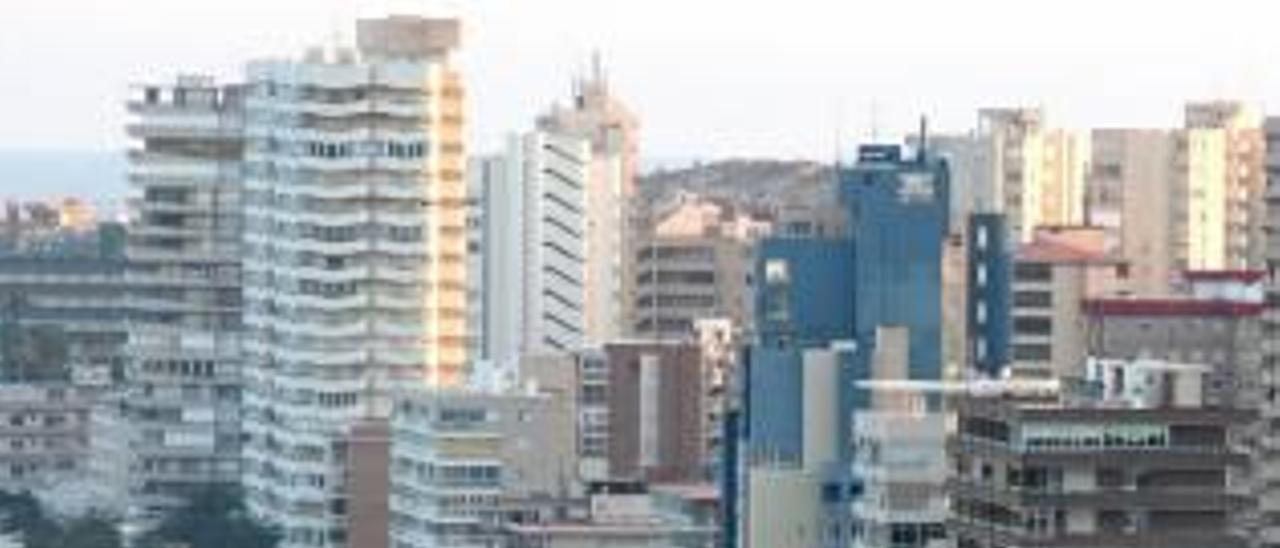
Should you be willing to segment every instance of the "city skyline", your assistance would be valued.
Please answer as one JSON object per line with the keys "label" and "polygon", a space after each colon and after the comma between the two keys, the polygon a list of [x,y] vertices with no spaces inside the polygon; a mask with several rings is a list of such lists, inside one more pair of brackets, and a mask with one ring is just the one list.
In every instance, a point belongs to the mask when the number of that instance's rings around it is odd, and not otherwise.
{"label": "city skyline", "polygon": [[[474,151],[497,151],[515,120],[526,120],[565,93],[575,75],[585,73],[593,51],[602,52],[612,81],[645,121],[645,158],[676,160],[741,156],[831,159],[837,147],[851,153],[853,142],[908,132],[919,113],[929,115],[938,131],[962,131],[974,126],[978,107],[998,105],[1044,105],[1057,125],[1072,127],[1147,127],[1176,125],[1183,101],[1219,96],[1258,102],[1280,95],[1280,70],[1268,67],[1266,59],[1280,51],[1280,38],[1266,32],[1265,17],[1238,17],[1256,9],[1241,1],[1220,2],[1212,12],[1161,12],[1158,26],[1144,7],[1091,1],[1049,14],[1020,13],[1016,2],[990,0],[953,6],[939,1],[897,6],[834,7],[815,0],[799,0],[783,10],[765,5],[706,1],[684,6],[668,1],[600,6],[580,0],[553,0],[527,5],[477,0],[450,3],[466,20],[464,63],[473,94],[470,110],[476,122],[470,136]],[[131,84],[179,66],[229,80],[241,78],[248,59],[299,52],[309,45],[350,37],[350,18],[378,9],[424,9],[440,2],[327,0],[314,6],[293,0],[172,5],[152,0],[127,0],[106,6],[75,0],[5,6],[10,29],[0,36],[0,70],[26,85],[5,90],[0,115],[24,133],[0,136],[0,149],[122,150],[124,143],[115,130],[126,114],[117,107]],[[759,107],[780,97],[804,97],[786,102],[788,109]],[[964,18],[966,26],[948,24],[971,12],[992,16]],[[1044,15],[1056,18],[1053,25],[1036,24]],[[67,32],[40,32],[56,26]]]}

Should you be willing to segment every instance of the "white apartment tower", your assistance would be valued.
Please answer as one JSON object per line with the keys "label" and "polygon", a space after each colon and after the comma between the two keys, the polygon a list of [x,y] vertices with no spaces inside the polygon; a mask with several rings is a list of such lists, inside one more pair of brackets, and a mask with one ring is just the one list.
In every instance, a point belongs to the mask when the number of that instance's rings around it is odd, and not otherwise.
{"label": "white apartment tower", "polygon": [[483,255],[484,357],[497,364],[514,364],[521,355],[575,352],[584,345],[588,325],[584,308],[587,298],[587,189],[591,159],[590,143],[582,139],[537,131],[511,136],[504,156],[484,163],[484,177],[476,179],[482,209]]}
{"label": "white apartment tower", "polygon": [[625,296],[629,290],[633,259],[629,241],[634,191],[638,164],[638,120],[611,90],[598,58],[595,58],[591,77],[576,82],[572,104],[555,106],[538,120],[538,129],[554,134],[579,137],[590,141],[591,161],[586,192],[586,296],[585,317],[588,343],[603,343],[625,334]]}
{"label": "white apartment tower", "polygon": [[208,484],[237,483],[240,471],[241,311],[241,222],[242,88],[216,84],[207,77],[180,77],[174,84],[137,86],[127,104],[131,118],[127,130],[134,143],[129,153],[130,219],[126,249],[127,263],[128,354],[125,388],[119,399],[119,416],[125,438],[117,446],[124,450],[126,498],[129,516],[149,517],[182,501],[182,497]]}
{"label": "white apartment tower", "polygon": [[391,393],[399,387],[443,387],[459,385],[466,375],[467,263],[463,83],[453,57],[459,44],[459,20],[394,16],[358,21],[356,50],[313,51],[298,60],[266,60],[249,63],[246,101],[245,260],[246,363],[244,484],[250,511],[282,527],[284,547],[346,547],[350,530],[348,472],[359,464],[346,459],[356,424],[389,418]]}

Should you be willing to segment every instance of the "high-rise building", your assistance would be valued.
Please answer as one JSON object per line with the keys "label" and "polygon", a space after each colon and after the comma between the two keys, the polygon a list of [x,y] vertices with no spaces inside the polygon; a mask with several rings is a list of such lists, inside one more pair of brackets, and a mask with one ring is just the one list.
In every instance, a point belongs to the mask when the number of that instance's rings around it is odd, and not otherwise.
{"label": "high-rise building", "polygon": [[597,57],[590,77],[576,82],[570,105],[556,105],[538,120],[538,130],[585,139],[591,144],[591,159],[588,180],[584,188],[586,199],[586,294],[585,319],[587,327],[586,341],[599,344],[625,335],[625,296],[630,291],[628,277],[631,271],[632,251],[630,236],[632,205],[638,166],[638,119],[614,93]]}
{"label": "high-rise building", "polygon": [[[1266,122],[1266,160],[1267,186],[1266,202],[1268,210],[1266,232],[1266,265],[1263,270],[1266,293],[1260,333],[1262,360],[1258,381],[1260,390],[1268,396],[1262,400],[1261,410],[1268,428],[1262,430],[1260,434],[1265,442],[1273,446],[1280,437],[1280,429],[1274,419],[1280,416],[1280,118],[1268,118]],[[1280,516],[1280,504],[1275,497],[1263,496],[1260,501],[1260,508],[1269,523],[1277,523],[1275,516]],[[1273,460],[1273,453],[1263,453],[1264,462],[1260,464],[1263,480],[1280,476],[1280,466],[1269,461]],[[1269,545],[1280,545],[1280,526],[1268,526],[1261,531],[1262,541]]]}
{"label": "high-rise building", "polygon": [[133,194],[125,254],[127,261],[128,357],[119,418],[127,425],[129,512],[142,518],[182,502],[182,497],[210,484],[232,485],[239,480],[241,451],[240,410],[242,369],[241,340],[241,162],[243,147],[243,88],[237,85],[220,85],[206,77],[182,77],[170,85],[140,85],[127,105],[132,116],[127,131],[137,144],[129,153],[129,178]]}
{"label": "high-rise building", "polygon": [[482,220],[479,224],[481,261],[471,285],[479,287],[483,321],[482,358],[501,364],[514,364],[522,354],[570,353],[583,347],[588,329],[585,312],[587,277],[587,212],[586,193],[591,155],[587,141],[536,131],[510,137],[505,155],[484,162],[483,177],[474,177]]}
{"label": "high-rise building", "polygon": [[1177,200],[1176,133],[1168,130],[1146,129],[1096,129],[1091,134],[1092,155],[1087,202],[1087,221],[1090,226],[1102,228],[1106,234],[1104,252],[1119,257],[1130,265],[1124,290],[1137,295],[1155,296],[1169,293],[1176,271],[1173,226],[1179,216],[1175,207]]}
{"label": "high-rise building", "polygon": [[1124,290],[1137,295],[1156,296],[1173,294],[1180,272],[1188,270],[1236,270],[1262,267],[1265,187],[1261,119],[1254,109],[1240,102],[1216,101],[1187,104],[1184,128],[1177,130],[1131,129],[1102,129],[1092,132],[1092,155],[1087,206],[1089,224],[1107,230],[1106,250],[1132,265]]}
{"label": "high-rise building", "polygon": [[312,50],[300,59],[261,60],[249,64],[246,97],[245,212],[244,263],[246,350],[244,485],[250,512],[280,527],[285,547],[346,547],[351,531],[349,472],[361,466],[346,459],[361,425],[389,417],[392,391],[398,387],[446,387],[461,384],[467,373],[467,190],[462,77],[453,60],[460,33],[459,20],[394,16],[358,21],[355,50]]}
{"label": "high-rise building", "polygon": [[1087,136],[1068,130],[1048,127],[1042,109],[1009,108],[980,109],[977,137],[989,146],[988,161],[974,164],[989,171],[991,189],[976,193],[995,203],[979,204],[982,212],[1003,212],[1007,218],[1010,232],[1019,243],[1031,240],[1037,228],[1048,226],[1076,226],[1084,222],[1085,183],[1089,149]]}
{"label": "high-rise building", "polygon": [[[959,366],[971,364],[971,368],[987,377],[996,377],[1009,362],[1012,333],[1011,308],[1013,257],[1004,215],[992,213],[974,213],[969,215],[964,248],[966,282],[964,291],[965,317],[959,321],[965,326],[964,333],[965,352]],[[956,328],[946,324],[944,331]]]}
{"label": "high-rise building", "polygon": [[644,338],[687,338],[693,335],[698,319],[728,318],[740,329],[751,330],[751,299],[747,290],[755,240],[768,232],[769,224],[733,209],[731,205],[720,203],[694,195],[682,195],[676,203],[667,208],[649,213],[644,220],[638,220],[634,236],[635,262],[633,291],[628,292],[628,330],[637,336]]}
{"label": "high-rise building", "polygon": [[897,365],[892,379],[940,380],[943,372],[942,302],[944,249],[949,230],[948,165],[925,151],[906,158],[898,146],[873,145],[861,147],[857,164],[840,170],[835,197],[846,215],[843,232],[833,236],[783,234],[764,239],[757,251],[755,340],[746,348],[741,427],[726,444],[738,460],[725,466],[741,469],[741,477],[725,483],[726,514],[739,522],[726,528],[751,546],[827,546],[850,542],[853,525],[850,504],[860,493],[858,481],[852,477],[852,420],[872,403],[865,393],[854,389],[857,382],[876,376],[876,357],[891,352]]}
{"label": "high-rise building", "polygon": [[1185,128],[1178,134],[1176,164],[1179,174],[1178,185],[1173,194],[1178,203],[1175,210],[1181,213],[1174,221],[1175,263],[1178,270],[1235,270],[1257,268],[1262,265],[1262,233],[1265,211],[1263,196],[1266,186],[1263,159],[1265,154],[1260,113],[1248,105],[1230,100],[1187,104]]}

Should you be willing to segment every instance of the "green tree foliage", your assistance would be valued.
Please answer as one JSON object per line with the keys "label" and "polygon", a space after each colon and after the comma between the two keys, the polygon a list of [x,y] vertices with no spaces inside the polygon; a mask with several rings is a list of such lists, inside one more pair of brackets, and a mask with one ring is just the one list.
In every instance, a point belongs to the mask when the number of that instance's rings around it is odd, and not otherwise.
{"label": "green tree foliage", "polygon": [[274,548],[281,538],[278,532],[253,519],[245,509],[239,492],[229,488],[210,488],[191,497],[185,506],[174,511],[164,518],[159,525],[142,539],[140,544],[141,548],[166,548],[174,546],[183,546],[187,548]]}
{"label": "green tree foliage", "polygon": [[20,535],[27,548],[119,548],[123,545],[118,526],[114,521],[97,515],[91,515],[60,523],[48,516],[35,498],[29,493],[16,494],[0,493],[0,512],[4,517],[2,524],[4,533]]}

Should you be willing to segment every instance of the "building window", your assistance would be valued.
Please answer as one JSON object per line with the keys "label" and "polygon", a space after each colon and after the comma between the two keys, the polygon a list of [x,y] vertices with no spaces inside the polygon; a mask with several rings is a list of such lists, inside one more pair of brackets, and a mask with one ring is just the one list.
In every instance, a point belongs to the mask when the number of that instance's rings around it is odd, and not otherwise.
{"label": "building window", "polygon": [[1045,291],[1019,291],[1014,293],[1014,306],[1022,308],[1048,308],[1052,306],[1052,293]]}
{"label": "building window", "polygon": [[1014,359],[1021,361],[1038,361],[1042,362],[1051,360],[1052,354],[1050,345],[1046,344],[1019,344],[1014,346]]}
{"label": "building window", "polygon": [[1014,319],[1014,328],[1016,333],[1020,334],[1043,335],[1048,335],[1052,334],[1052,320],[1049,318],[1035,317],[1020,317]]}

